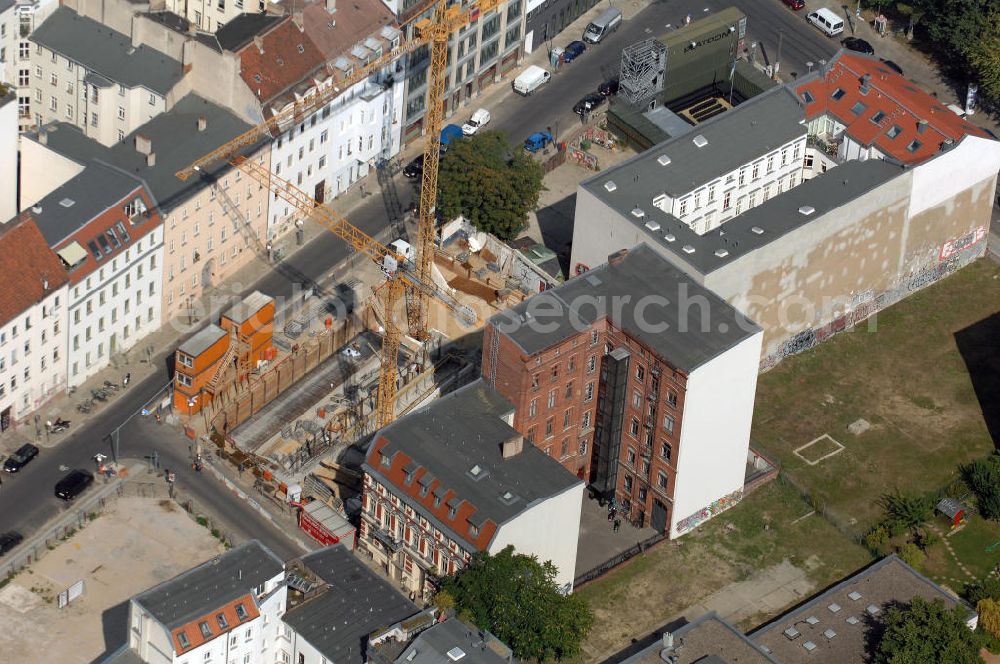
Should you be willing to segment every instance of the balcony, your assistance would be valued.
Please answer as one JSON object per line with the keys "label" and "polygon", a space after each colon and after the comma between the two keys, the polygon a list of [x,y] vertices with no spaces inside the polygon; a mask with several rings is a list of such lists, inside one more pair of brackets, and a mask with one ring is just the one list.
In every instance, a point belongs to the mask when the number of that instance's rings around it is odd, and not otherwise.
{"label": "balcony", "polygon": [[391,553],[396,553],[402,548],[403,544],[400,540],[397,540],[390,534],[382,528],[370,523],[368,527],[371,536],[382,545],[385,549]]}

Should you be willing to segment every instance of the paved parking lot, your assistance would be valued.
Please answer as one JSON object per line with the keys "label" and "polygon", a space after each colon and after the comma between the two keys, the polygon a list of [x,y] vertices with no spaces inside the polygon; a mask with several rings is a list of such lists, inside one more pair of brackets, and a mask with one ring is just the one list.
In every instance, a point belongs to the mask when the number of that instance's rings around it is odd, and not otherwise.
{"label": "paved parking lot", "polygon": [[[133,595],[223,551],[219,541],[172,502],[149,498],[125,497],[110,505],[105,513],[16,577],[0,590],[0,660],[7,662],[36,662],[83,663],[93,661],[104,653],[113,652],[126,638],[127,600]],[[85,584],[84,594],[64,609],[58,609],[57,597],[60,592],[81,579]]]}

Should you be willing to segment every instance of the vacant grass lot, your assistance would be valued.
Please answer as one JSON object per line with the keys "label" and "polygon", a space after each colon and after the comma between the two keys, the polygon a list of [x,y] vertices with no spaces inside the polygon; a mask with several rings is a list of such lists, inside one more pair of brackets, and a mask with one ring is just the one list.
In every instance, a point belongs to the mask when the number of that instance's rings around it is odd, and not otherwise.
{"label": "vacant grass lot", "polygon": [[[739,504],[678,541],[662,543],[618,570],[580,589],[577,594],[586,599],[596,613],[596,625],[584,644],[584,661],[599,661],[628,646],[632,638],[640,637],[683,614],[686,609],[732,583],[745,580],[754,573],[787,560],[804,571],[815,592],[869,562],[869,554],[816,514],[796,521],[813,510],[796,492],[779,480],[762,487]],[[698,618],[699,614],[685,616],[689,619]]]}
{"label": "vacant grass lot", "polygon": [[[942,487],[957,475],[957,466],[990,453],[993,444],[966,360],[981,351],[982,343],[969,333],[962,336],[964,348],[960,348],[954,335],[1000,311],[1000,271],[993,261],[982,260],[878,314],[871,327],[864,325],[796,357],[790,358],[759,378],[753,434],[756,443],[779,459],[785,472],[812,493],[812,501],[861,534],[882,516],[877,501],[883,493],[897,487],[905,491],[926,492]],[[843,451],[811,467],[792,451],[826,433],[847,447]],[[862,417],[873,426],[859,435],[848,433],[848,425]]]}

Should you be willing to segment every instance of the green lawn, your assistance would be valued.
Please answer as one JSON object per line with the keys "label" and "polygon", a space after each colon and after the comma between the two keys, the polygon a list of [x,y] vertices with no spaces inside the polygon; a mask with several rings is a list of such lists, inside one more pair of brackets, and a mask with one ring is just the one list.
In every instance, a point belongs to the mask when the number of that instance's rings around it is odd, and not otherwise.
{"label": "green lawn", "polygon": [[[787,359],[759,379],[753,430],[754,443],[775,456],[793,480],[813,494],[813,501],[839,521],[862,533],[881,517],[878,496],[894,487],[920,492],[938,489],[957,476],[957,467],[994,449],[970,376],[954,334],[1000,311],[1000,271],[994,262],[982,260],[878,314],[871,330],[866,323],[800,355]],[[827,433],[847,449],[810,467],[792,451]],[[862,417],[873,426],[860,436],[849,433],[847,427]]]}

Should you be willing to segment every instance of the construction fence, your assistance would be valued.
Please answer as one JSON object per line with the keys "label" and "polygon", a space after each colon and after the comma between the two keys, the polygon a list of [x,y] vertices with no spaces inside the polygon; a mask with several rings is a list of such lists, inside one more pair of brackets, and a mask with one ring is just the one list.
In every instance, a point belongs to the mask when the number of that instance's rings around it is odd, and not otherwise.
{"label": "construction fence", "polygon": [[219,394],[201,411],[206,431],[216,430],[224,435],[247,420],[299,380],[326,360],[365,329],[361,318],[354,313],[344,320],[293,347],[290,353],[260,374],[238,384],[233,384]]}

